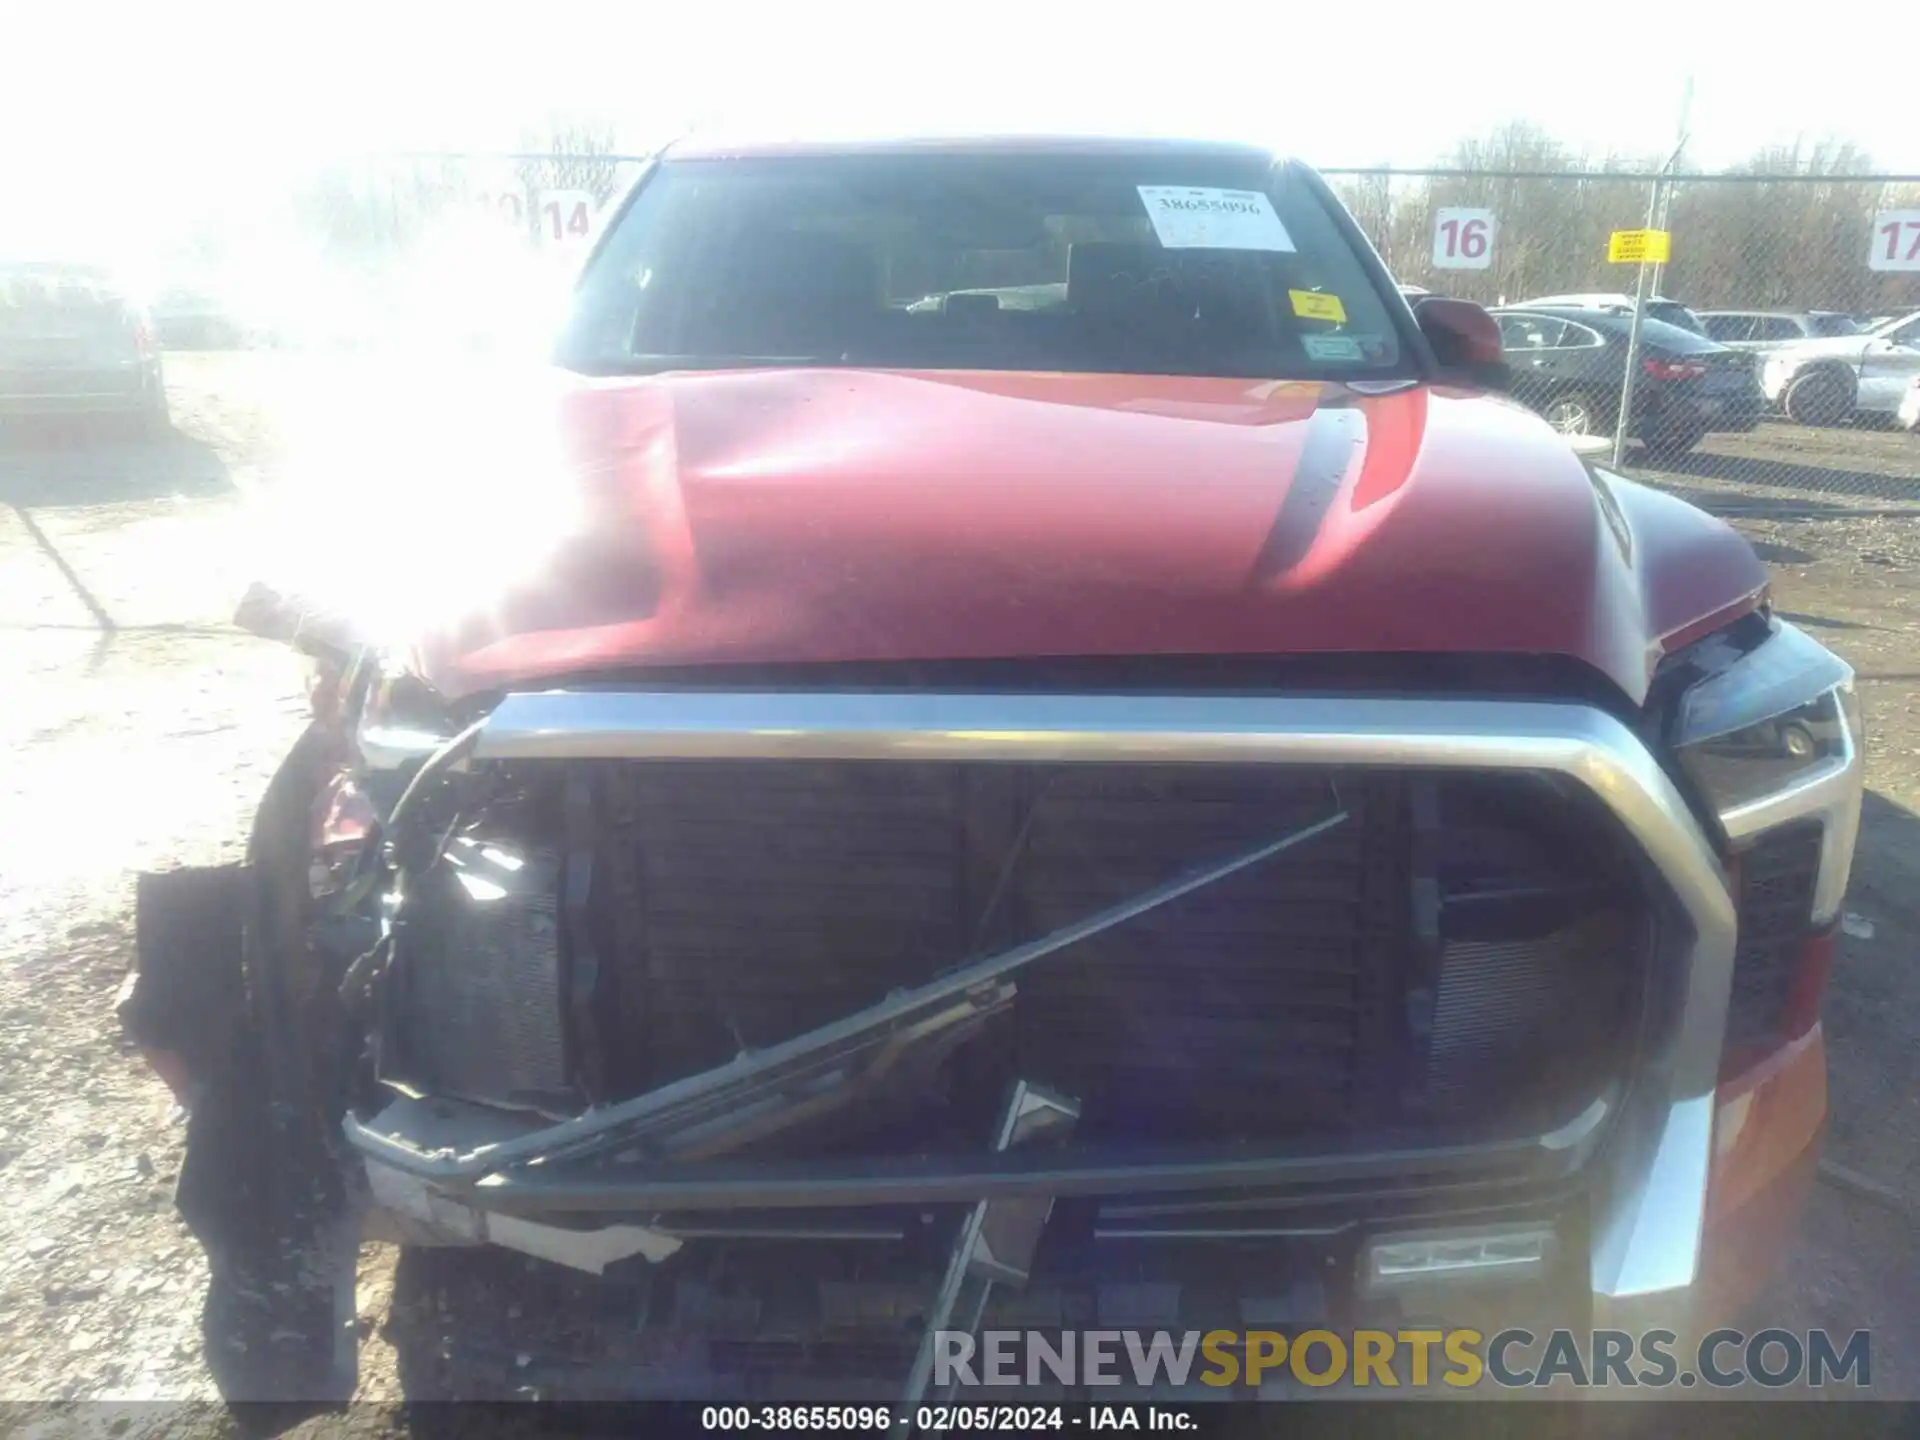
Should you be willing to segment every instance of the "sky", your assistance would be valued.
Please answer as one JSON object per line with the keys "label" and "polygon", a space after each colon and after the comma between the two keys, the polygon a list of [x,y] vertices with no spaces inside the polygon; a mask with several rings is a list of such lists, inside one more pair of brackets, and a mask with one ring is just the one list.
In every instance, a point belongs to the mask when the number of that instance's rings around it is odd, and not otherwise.
{"label": "sky", "polygon": [[233,214],[284,177],[359,152],[510,148],[558,115],[609,121],[626,148],[642,149],[690,129],[1102,130],[1242,139],[1275,146],[1323,166],[1435,163],[1458,140],[1523,117],[1596,157],[1610,151],[1663,154],[1675,141],[1684,86],[1693,81],[1690,161],[1706,169],[1733,162],[1767,144],[1830,136],[1857,141],[1883,169],[1920,173],[1920,134],[1906,83],[1875,83],[1852,51],[1822,65],[1803,26],[1790,46],[1746,7],[1701,0],[1657,11],[1480,0],[1414,5],[1291,5],[1200,0],[1007,4],[799,3],[674,8],[648,0],[532,5],[347,0],[304,8],[199,0],[143,5],[11,0],[0,60],[0,241],[34,227],[96,225],[105,214],[176,228],[197,213]]}

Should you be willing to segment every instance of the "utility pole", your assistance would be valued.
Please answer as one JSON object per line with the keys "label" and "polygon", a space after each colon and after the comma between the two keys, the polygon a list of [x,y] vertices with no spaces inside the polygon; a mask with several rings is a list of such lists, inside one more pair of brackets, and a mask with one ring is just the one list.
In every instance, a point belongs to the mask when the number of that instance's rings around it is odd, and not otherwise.
{"label": "utility pole", "polygon": [[[1658,292],[1650,282],[1656,279],[1661,266],[1643,261],[1638,268],[1635,301],[1630,323],[1622,393],[1612,451],[1612,463],[1616,468],[1623,464],[1627,440],[1631,430],[1633,405],[1640,359],[1642,322],[1649,296]],[[1648,205],[1646,229],[1664,229],[1670,200],[1669,176],[1677,164],[1688,141],[1687,123],[1692,101],[1693,81],[1689,75],[1683,91],[1680,132],[1675,147],[1653,181]]]}
{"label": "utility pole", "polygon": [[[1690,131],[1690,116],[1694,95],[1694,76],[1689,72],[1683,83],[1677,131],[1676,160],[1686,145]],[[1652,228],[1667,230],[1673,187],[1670,183],[1662,193],[1659,205],[1659,212]],[[1659,295],[1664,265],[1655,264],[1651,280],[1651,293]]]}

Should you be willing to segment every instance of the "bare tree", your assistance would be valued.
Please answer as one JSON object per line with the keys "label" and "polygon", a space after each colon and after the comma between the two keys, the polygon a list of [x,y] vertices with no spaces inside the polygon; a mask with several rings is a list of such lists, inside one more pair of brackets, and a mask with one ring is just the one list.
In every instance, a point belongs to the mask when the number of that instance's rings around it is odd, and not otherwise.
{"label": "bare tree", "polygon": [[533,196],[557,190],[580,190],[592,195],[597,207],[612,201],[620,186],[619,150],[614,127],[604,122],[572,118],[553,121],[544,135],[523,137],[522,151],[539,153],[537,158],[523,158],[516,166],[521,185]]}
{"label": "bare tree", "polygon": [[1875,211],[1895,202],[1880,183],[1854,178],[1871,172],[1870,158],[1851,144],[1822,142],[1805,149],[1800,145],[1760,152],[1728,173],[1743,177],[1820,177],[1816,180],[1748,178],[1723,182],[1697,182],[1679,188],[1671,211],[1674,240],[1673,289],[1698,306],[1867,309],[1914,294],[1911,279],[1876,274],[1865,267]]}
{"label": "bare tree", "polygon": [[1395,204],[1391,176],[1379,174],[1361,176],[1338,184],[1336,191],[1390,269],[1395,269],[1403,262],[1397,253],[1394,230]]}
{"label": "bare tree", "polygon": [[[1340,191],[1399,279],[1488,303],[1549,293],[1632,290],[1635,271],[1606,260],[1609,233],[1645,224],[1650,182],[1608,176],[1657,170],[1662,157],[1576,155],[1534,123],[1516,120],[1457,145],[1446,167],[1466,172],[1420,182],[1377,175],[1350,178]],[[1870,157],[1849,143],[1824,142],[1761,152],[1717,178],[1682,183],[1671,192],[1665,222],[1673,237],[1673,258],[1659,278],[1662,291],[1698,307],[1777,307],[1875,310],[1920,304],[1920,276],[1871,272],[1865,264],[1876,210],[1920,205],[1920,189],[1888,187],[1869,179]],[[1434,211],[1447,206],[1489,207],[1500,225],[1492,265],[1485,271],[1437,271],[1430,265]]]}
{"label": "bare tree", "polygon": [[318,241],[324,253],[354,266],[378,265],[405,251],[429,225],[463,201],[467,186],[458,166],[450,162],[372,161],[356,166],[338,166],[322,171],[294,194],[293,211],[298,228]]}
{"label": "bare tree", "polygon": [[[1604,178],[1608,172],[1630,169],[1641,163],[1636,158],[1609,155],[1597,168],[1529,121],[1514,121],[1483,137],[1462,142],[1448,159],[1448,168],[1480,173],[1440,177],[1406,195],[1407,230],[1419,238],[1405,248],[1412,262],[1404,276],[1448,293],[1488,303],[1562,290],[1615,287],[1618,279],[1605,274],[1606,236],[1611,229],[1639,224],[1644,217],[1646,186]],[[1458,206],[1491,208],[1499,225],[1492,266],[1483,271],[1433,271],[1428,245],[1437,208]]]}

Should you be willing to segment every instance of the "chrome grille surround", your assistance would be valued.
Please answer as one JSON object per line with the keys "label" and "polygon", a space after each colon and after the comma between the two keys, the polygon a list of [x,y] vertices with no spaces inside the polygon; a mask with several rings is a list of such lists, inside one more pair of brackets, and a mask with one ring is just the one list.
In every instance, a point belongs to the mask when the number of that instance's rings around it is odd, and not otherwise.
{"label": "chrome grille surround", "polygon": [[[1274,764],[1556,773],[1585,788],[1606,807],[1667,888],[1687,924],[1663,977],[1671,1003],[1624,1097],[1598,1185],[1590,1264],[1595,1324],[1612,1324],[1647,1305],[1666,1315],[1684,1302],[1698,1270],[1707,1196],[1716,1085],[1735,949],[1735,916],[1727,872],[1676,787],[1643,742],[1619,720],[1590,705],[1541,701],[1379,698],[914,692],[846,693],[592,689],[510,694],[493,711],[476,744],[473,763],[557,759],[830,758]],[[566,1145],[570,1150],[621,1124],[625,1101],[473,1152],[426,1155],[403,1148],[349,1118],[348,1135],[370,1157],[433,1181],[468,1184]]]}

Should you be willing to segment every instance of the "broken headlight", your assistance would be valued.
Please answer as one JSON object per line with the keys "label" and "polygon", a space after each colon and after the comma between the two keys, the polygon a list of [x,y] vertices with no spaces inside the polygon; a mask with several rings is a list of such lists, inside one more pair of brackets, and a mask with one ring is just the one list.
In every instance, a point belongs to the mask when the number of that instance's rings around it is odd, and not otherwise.
{"label": "broken headlight", "polygon": [[458,732],[438,698],[423,681],[389,661],[376,670],[354,733],[362,763],[371,771],[392,771],[413,764],[434,753]]}
{"label": "broken headlight", "polygon": [[1729,847],[1737,853],[1781,827],[1799,821],[1818,821],[1823,827],[1819,868],[1812,899],[1812,923],[1821,925],[1835,918],[1847,884],[1858,829],[1862,786],[1862,732],[1851,667],[1794,626],[1774,621],[1764,639],[1744,649],[1731,636],[1719,642],[1721,651],[1700,657],[1712,670],[1679,697],[1670,738],[1680,767],[1717,820]]}

